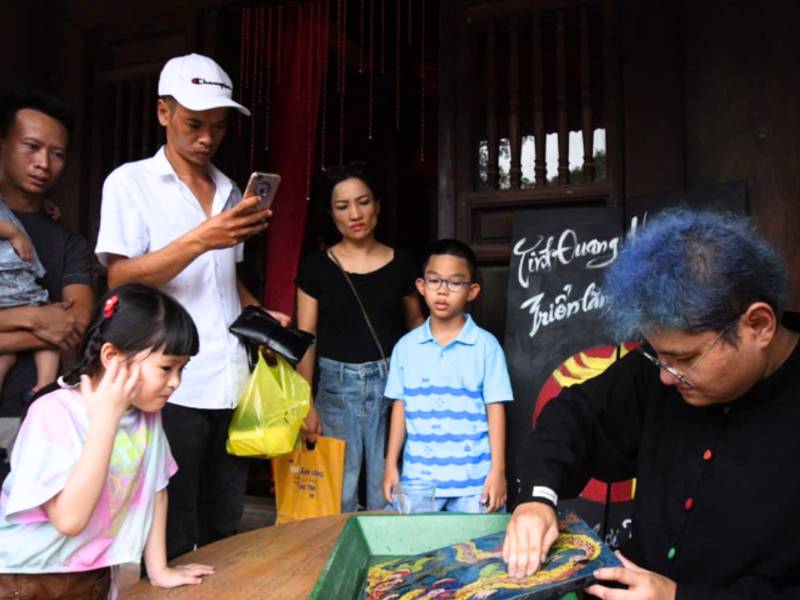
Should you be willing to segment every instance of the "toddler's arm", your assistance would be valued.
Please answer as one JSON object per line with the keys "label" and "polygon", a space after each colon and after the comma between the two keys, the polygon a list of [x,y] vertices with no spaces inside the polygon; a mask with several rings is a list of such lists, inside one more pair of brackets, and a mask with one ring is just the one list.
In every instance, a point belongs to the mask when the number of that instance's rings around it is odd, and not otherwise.
{"label": "toddler's arm", "polygon": [[487,412],[491,458],[491,466],[485,482],[481,502],[487,506],[487,512],[492,512],[498,510],[507,502],[507,487],[505,475],[505,409],[502,402],[495,402],[487,405]]}
{"label": "toddler's arm", "polygon": [[156,493],[154,516],[145,547],[144,558],[148,576],[152,585],[166,588],[175,587],[186,584],[197,584],[202,582],[203,577],[214,574],[214,567],[200,564],[189,564],[171,568],[167,566],[165,534],[168,498],[166,488]]}
{"label": "toddler's arm", "polygon": [[0,219],[0,238],[8,240],[20,258],[25,261],[30,261],[33,257],[33,246],[29,237],[18,227],[9,221]]}
{"label": "toddler's arm", "polygon": [[49,199],[45,199],[43,205],[43,209],[46,215],[51,218],[55,222],[61,222],[62,213],[60,207],[53,201]]}
{"label": "toddler's arm", "polygon": [[385,499],[391,503],[392,501],[391,493],[393,485],[399,482],[400,477],[397,465],[405,437],[406,430],[405,425],[405,414],[403,400],[394,400],[392,407],[389,438],[385,462],[385,467],[383,483],[383,491]]}

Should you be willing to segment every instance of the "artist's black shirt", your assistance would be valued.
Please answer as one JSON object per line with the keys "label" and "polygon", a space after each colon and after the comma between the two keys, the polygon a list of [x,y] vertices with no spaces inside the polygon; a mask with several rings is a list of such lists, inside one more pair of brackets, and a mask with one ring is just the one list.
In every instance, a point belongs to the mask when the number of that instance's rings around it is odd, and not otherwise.
{"label": "artist's black shirt", "polygon": [[[632,352],[595,379],[567,389],[544,408],[532,437],[523,477],[529,494],[534,484],[548,486],[564,498],[578,494],[590,475],[609,482],[637,478],[632,541],[622,552],[639,565],[677,581],[677,600],[784,600],[800,598],[800,368],[800,344],[778,370],[732,403],[699,408],[688,405],[674,387],[661,384],[658,369],[638,352]],[[782,323],[791,330],[800,332],[800,314],[786,314]]]}
{"label": "artist's black shirt", "polygon": [[[317,252],[304,260],[301,264],[296,280],[298,287],[318,301],[317,339],[316,355],[347,363],[361,363],[381,359],[380,353],[367,325],[354,294],[337,265],[323,252]],[[393,259],[381,268],[366,274],[348,273],[362,302],[388,359],[396,342],[406,331],[406,325],[403,298],[416,293],[414,283],[418,271],[413,258],[407,251],[395,250]]]}

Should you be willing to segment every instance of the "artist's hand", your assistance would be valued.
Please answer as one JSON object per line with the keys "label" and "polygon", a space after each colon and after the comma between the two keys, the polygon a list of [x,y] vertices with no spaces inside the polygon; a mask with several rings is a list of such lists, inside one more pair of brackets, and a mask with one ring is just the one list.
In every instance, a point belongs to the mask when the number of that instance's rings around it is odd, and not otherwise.
{"label": "artist's hand", "polygon": [[485,512],[493,512],[498,510],[505,505],[507,498],[507,488],[505,474],[502,470],[496,469],[491,469],[484,483],[481,502],[485,507]]}
{"label": "artist's hand", "polygon": [[301,429],[301,435],[305,443],[316,443],[317,437],[323,434],[322,422],[318,412],[312,404],[305,418],[304,423]]}
{"label": "artist's hand", "polygon": [[162,570],[156,573],[148,573],[149,578],[152,585],[157,587],[170,588],[188,584],[201,584],[204,578],[215,573],[215,569],[213,566],[198,564],[189,564],[172,567],[166,567]]}
{"label": "artist's hand", "polygon": [[25,233],[18,229],[17,229],[16,233],[7,239],[19,257],[24,261],[30,261],[33,257],[33,245],[29,237]]}
{"label": "artist's hand", "polygon": [[202,245],[203,251],[232,247],[253,235],[266,229],[272,213],[270,209],[258,209],[257,205],[260,199],[256,196],[251,196],[241,201],[235,206],[208,219],[189,233],[196,242]]}
{"label": "artist's hand", "polygon": [[72,307],[73,302],[70,298],[61,302],[34,307],[30,307],[28,311],[31,316],[29,330],[38,338],[63,350],[69,349],[77,345],[80,341],[85,327],[80,323],[67,310]]}
{"label": "artist's hand", "polygon": [[617,551],[616,555],[625,566],[621,567],[611,567],[598,569],[594,573],[595,578],[606,581],[614,581],[628,586],[628,589],[612,589],[599,584],[593,585],[585,590],[603,600],[674,600],[676,595],[676,582],[666,577],[639,567]]}
{"label": "artist's hand", "polygon": [[555,511],[549,505],[539,502],[527,502],[517,506],[508,525],[502,551],[503,560],[508,563],[508,572],[511,577],[520,578],[531,575],[538,570],[542,560],[546,555],[558,536],[558,521]]}
{"label": "artist's hand", "polygon": [[390,464],[385,465],[382,487],[384,497],[390,505],[393,501],[392,494],[392,488],[400,481],[400,475],[396,463]]}
{"label": "artist's hand", "polygon": [[106,368],[96,386],[88,375],[81,375],[80,391],[86,405],[89,423],[112,424],[116,425],[124,412],[138,396],[141,390],[141,384],[140,379],[141,367],[138,362],[130,366],[118,357],[113,357]]}
{"label": "artist's hand", "polygon": [[281,312],[272,310],[262,309],[263,310],[279,322],[282,327],[289,327],[291,323],[291,317]]}

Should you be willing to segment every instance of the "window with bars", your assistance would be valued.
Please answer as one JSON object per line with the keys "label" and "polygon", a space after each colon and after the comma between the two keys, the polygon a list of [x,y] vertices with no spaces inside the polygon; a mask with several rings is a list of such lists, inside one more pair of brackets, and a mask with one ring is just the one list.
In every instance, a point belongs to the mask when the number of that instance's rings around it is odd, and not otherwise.
{"label": "window with bars", "polygon": [[473,77],[475,189],[492,190],[528,189],[602,182],[606,180],[606,133],[604,107],[603,28],[601,5],[596,2],[534,12],[524,15],[476,23],[472,38],[475,69]]}

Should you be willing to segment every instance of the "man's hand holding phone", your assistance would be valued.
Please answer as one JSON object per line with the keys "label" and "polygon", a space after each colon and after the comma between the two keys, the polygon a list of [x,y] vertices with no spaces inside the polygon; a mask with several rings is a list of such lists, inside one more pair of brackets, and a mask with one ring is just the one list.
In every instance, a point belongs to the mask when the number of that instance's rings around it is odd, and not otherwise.
{"label": "man's hand holding phone", "polygon": [[259,198],[259,208],[271,208],[273,202],[278,190],[281,180],[280,175],[273,173],[257,172],[253,172],[250,177],[243,196],[246,198],[251,196],[255,196]]}
{"label": "man's hand holding phone", "polygon": [[253,235],[263,231],[267,228],[272,212],[269,208],[259,208],[260,199],[254,196],[245,198],[235,206],[208,219],[194,230],[195,234],[194,239],[203,246],[203,251],[232,247]]}
{"label": "man's hand holding phone", "polygon": [[233,246],[266,229],[272,213],[270,208],[275,196],[281,180],[280,174],[253,172],[250,177],[241,202],[232,208],[210,218],[194,230],[194,241],[200,244],[203,251],[226,248]]}

